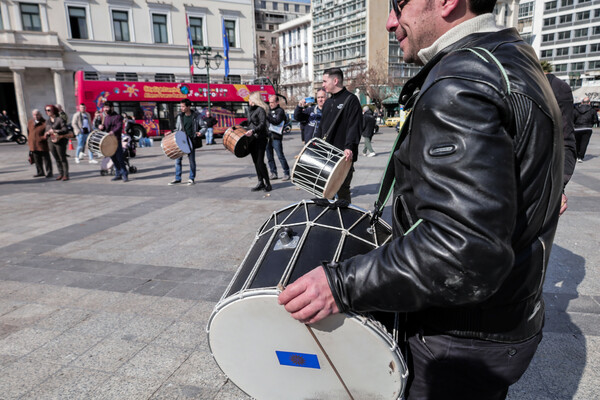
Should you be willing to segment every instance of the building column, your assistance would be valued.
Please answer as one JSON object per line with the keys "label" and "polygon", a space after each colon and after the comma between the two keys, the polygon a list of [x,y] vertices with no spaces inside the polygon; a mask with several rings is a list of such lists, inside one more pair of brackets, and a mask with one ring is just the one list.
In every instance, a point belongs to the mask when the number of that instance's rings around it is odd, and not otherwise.
{"label": "building column", "polygon": [[64,70],[65,69],[52,69],[53,76],[54,80],[55,94],[56,100],[56,104],[59,104],[63,106],[64,109],[65,105],[65,102],[63,89],[62,74]]}
{"label": "building column", "polygon": [[11,70],[13,73],[13,81],[15,92],[15,97],[16,97],[19,120],[23,134],[27,135],[26,128],[27,130],[27,117],[28,113],[26,107],[24,95],[23,79],[24,67],[12,67]]}

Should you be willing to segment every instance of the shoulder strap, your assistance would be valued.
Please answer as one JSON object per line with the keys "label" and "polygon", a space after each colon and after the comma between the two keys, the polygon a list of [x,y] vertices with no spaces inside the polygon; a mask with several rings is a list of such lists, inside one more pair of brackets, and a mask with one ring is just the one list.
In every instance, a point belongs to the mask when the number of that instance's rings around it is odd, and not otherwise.
{"label": "shoulder strap", "polygon": [[322,139],[326,141],[326,140],[328,136],[332,131],[336,124],[345,106],[353,94],[349,93],[349,94],[346,98],[342,104],[343,105],[341,109],[339,109],[337,114],[334,120],[323,137]]}

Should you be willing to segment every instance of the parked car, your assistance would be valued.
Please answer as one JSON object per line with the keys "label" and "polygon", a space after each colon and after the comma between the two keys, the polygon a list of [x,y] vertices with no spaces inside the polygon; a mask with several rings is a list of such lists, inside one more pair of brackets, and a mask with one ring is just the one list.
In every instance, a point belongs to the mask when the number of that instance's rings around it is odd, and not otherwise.
{"label": "parked car", "polygon": [[393,127],[397,125],[400,122],[401,118],[399,117],[390,117],[385,120],[385,125],[389,127]]}

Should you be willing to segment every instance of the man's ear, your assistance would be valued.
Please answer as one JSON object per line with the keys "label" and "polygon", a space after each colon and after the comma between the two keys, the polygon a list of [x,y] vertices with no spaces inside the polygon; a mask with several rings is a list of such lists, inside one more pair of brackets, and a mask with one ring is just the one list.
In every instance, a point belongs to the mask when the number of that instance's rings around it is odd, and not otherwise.
{"label": "man's ear", "polygon": [[443,18],[447,18],[453,13],[461,9],[465,11],[468,9],[468,0],[439,0],[441,9],[441,15]]}

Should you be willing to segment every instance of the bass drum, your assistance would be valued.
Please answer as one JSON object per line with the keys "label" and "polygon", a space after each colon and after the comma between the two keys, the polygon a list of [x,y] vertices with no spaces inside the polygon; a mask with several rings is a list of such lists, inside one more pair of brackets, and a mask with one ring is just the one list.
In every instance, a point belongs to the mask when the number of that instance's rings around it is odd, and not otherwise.
{"label": "bass drum", "polygon": [[166,135],[161,142],[161,147],[165,155],[171,159],[177,159],[181,157],[186,154],[189,154],[192,150],[190,146],[191,145],[191,141],[188,137],[185,132],[181,131],[176,131]]}
{"label": "bass drum", "polygon": [[240,126],[232,126],[227,129],[223,137],[223,143],[224,147],[234,154],[236,157],[241,158],[246,157],[250,153],[249,146],[254,137],[245,135],[246,129]]}
{"label": "bass drum", "polygon": [[350,313],[332,315],[314,324],[304,325],[293,319],[277,301],[280,290],[320,264],[322,260],[338,261],[368,252],[391,240],[391,229],[383,220],[370,225],[371,214],[353,206],[345,208],[331,208],[331,203],[326,200],[321,203],[304,201],[275,212],[259,230],[253,244],[211,316],[207,327],[209,347],[219,367],[238,387],[255,399],[377,399],[396,400],[402,396],[408,373],[396,341],[383,325],[370,316]]}
{"label": "bass drum", "polygon": [[116,152],[118,147],[118,141],[115,135],[112,135],[106,132],[95,130],[88,136],[87,143],[88,149],[97,157],[109,157],[113,156]]}

